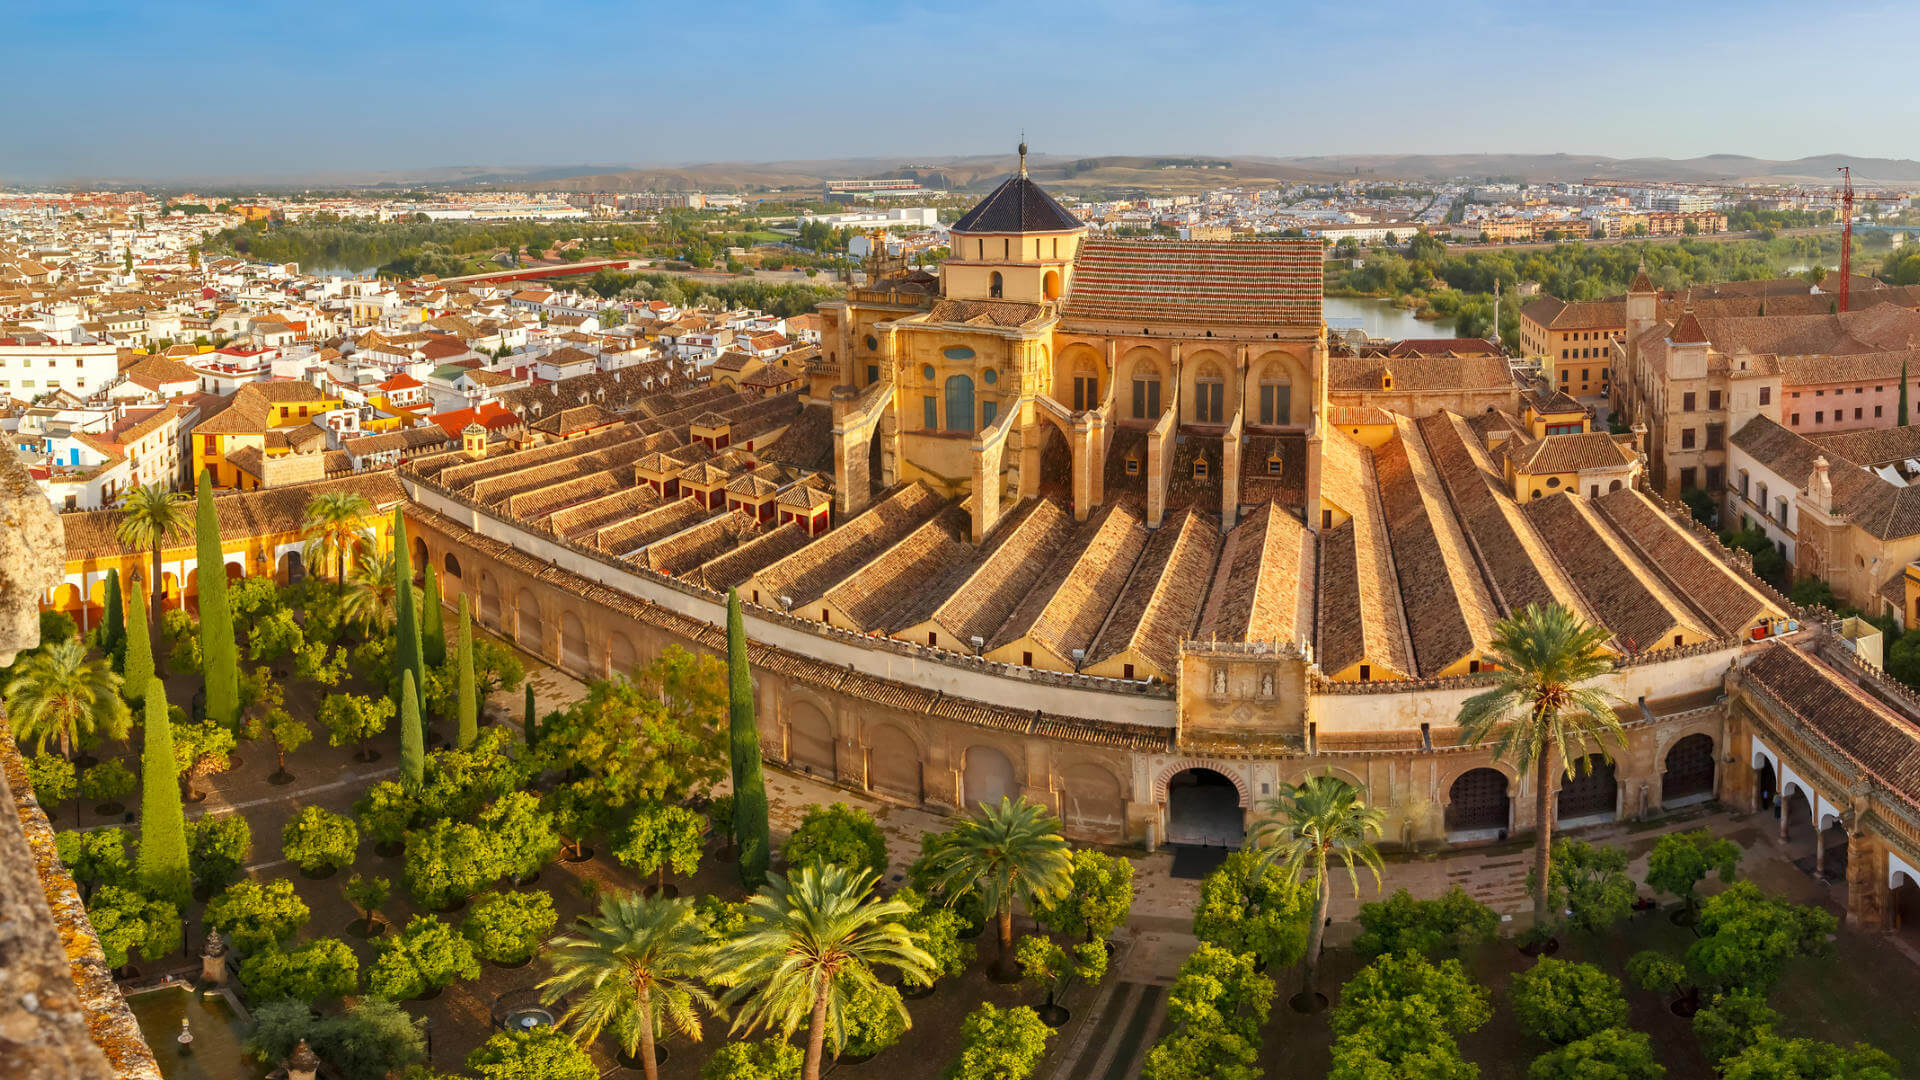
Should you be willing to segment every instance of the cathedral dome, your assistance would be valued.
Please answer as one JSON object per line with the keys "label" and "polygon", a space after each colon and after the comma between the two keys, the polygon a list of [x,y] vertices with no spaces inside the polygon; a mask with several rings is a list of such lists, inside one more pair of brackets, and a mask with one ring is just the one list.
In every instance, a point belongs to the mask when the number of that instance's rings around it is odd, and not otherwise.
{"label": "cathedral dome", "polygon": [[1023,142],[1020,169],[950,227],[953,233],[1009,234],[1081,231],[1085,225],[1027,175]]}

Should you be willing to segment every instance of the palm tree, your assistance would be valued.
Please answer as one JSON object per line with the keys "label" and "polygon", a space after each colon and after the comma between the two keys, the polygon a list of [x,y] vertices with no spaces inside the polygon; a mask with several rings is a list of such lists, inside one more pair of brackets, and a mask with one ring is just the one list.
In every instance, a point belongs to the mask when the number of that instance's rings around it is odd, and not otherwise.
{"label": "palm tree", "polygon": [[1330,861],[1336,858],[1344,865],[1356,896],[1359,892],[1358,867],[1367,867],[1379,889],[1381,860],[1371,841],[1381,834],[1385,812],[1367,805],[1362,790],[1329,774],[1307,777],[1297,786],[1266,801],[1267,816],[1255,826],[1252,839],[1262,865],[1278,862],[1296,883],[1309,873],[1315,889],[1315,902],[1305,957],[1305,973],[1299,1004],[1310,1010],[1318,1007],[1317,980],[1321,948],[1331,897]]}
{"label": "palm tree", "polygon": [[717,1012],[717,1005],[699,980],[706,972],[706,955],[690,901],[646,898],[632,891],[601,897],[598,916],[582,917],[577,934],[553,941],[552,975],[540,984],[545,1002],[551,1004],[567,994],[580,993],[560,1021],[573,1027],[581,1043],[591,1042],[609,1025],[627,1055],[640,1057],[647,1080],[657,1080],[656,1036],[663,1024],[697,1042],[703,1035],[695,1005]]}
{"label": "palm tree", "polygon": [[364,494],[342,491],[331,491],[317,495],[308,502],[303,531],[307,539],[302,558],[308,565],[323,564],[330,558],[335,563],[337,584],[344,591],[347,581],[347,555],[363,540],[372,543],[367,519],[374,509]]}
{"label": "palm tree", "polygon": [[357,554],[348,589],[341,601],[341,615],[344,621],[359,622],[370,631],[384,629],[394,622],[396,609],[395,558],[393,553],[376,554],[364,547]]}
{"label": "palm tree", "polygon": [[1493,758],[1508,762],[1520,773],[1534,772],[1534,932],[1547,926],[1548,867],[1553,823],[1548,804],[1550,762],[1557,756],[1569,778],[1586,765],[1590,751],[1606,755],[1605,741],[1624,747],[1627,739],[1609,694],[1585,684],[1613,669],[1604,646],[1610,635],[1605,628],[1590,624],[1560,605],[1530,605],[1517,616],[1497,623],[1491,652],[1497,667],[1496,686],[1463,702],[1458,718],[1461,745],[1476,745],[1491,738]]}
{"label": "palm tree", "polygon": [[950,839],[930,860],[937,888],[950,899],[977,891],[986,910],[993,912],[997,920],[998,952],[995,962],[995,977],[1004,981],[1012,977],[1014,939],[1012,918],[1016,899],[1031,909],[1057,901],[1068,893],[1072,884],[1072,857],[1057,820],[1041,805],[1022,798],[1016,802],[1004,795],[998,807],[983,802],[971,816],[955,819],[947,834]]}
{"label": "palm tree", "polygon": [[[870,893],[876,874],[870,869],[852,869],[834,864],[809,864],[782,877],[772,878],[749,903],[748,929],[717,949],[713,978],[729,988],[722,1005],[734,1006],[751,997],[751,1003],[735,1017],[734,1030],[775,1029],[788,1037],[804,1024],[809,1031],[802,1080],[819,1079],[826,1040],[830,1037],[836,1053],[844,1041],[845,1010],[855,994],[879,992],[874,966],[886,963],[914,979],[929,980],[934,962],[900,920],[912,911],[901,899],[880,899]],[[903,1006],[896,1001],[902,1020],[910,1022]]]}
{"label": "palm tree", "polygon": [[104,658],[89,658],[84,644],[75,637],[50,643],[22,658],[5,690],[5,703],[18,738],[34,738],[36,753],[43,752],[49,736],[55,740],[62,755],[70,758],[82,736],[97,734],[110,738],[123,738],[131,726],[130,710],[120,694],[121,678]]}
{"label": "palm tree", "polygon": [[136,488],[122,500],[121,519],[116,527],[116,538],[129,550],[151,550],[150,605],[151,614],[150,639],[154,644],[153,655],[157,658],[164,654],[159,647],[164,595],[163,589],[162,552],[167,540],[190,530],[190,512],[187,506],[187,496],[169,491],[162,485],[155,483]]}

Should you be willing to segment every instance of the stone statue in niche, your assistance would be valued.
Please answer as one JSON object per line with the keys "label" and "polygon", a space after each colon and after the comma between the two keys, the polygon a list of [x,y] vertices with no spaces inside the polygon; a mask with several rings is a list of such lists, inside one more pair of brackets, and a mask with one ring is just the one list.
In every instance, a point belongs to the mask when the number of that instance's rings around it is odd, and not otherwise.
{"label": "stone statue in niche", "polygon": [[1223,697],[1227,695],[1227,674],[1225,668],[1216,668],[1214,672],[1213,687],[1213,693],[1217,696]]}
{"label": "stone statue in niche", "polygon": [[1271,672],[1263,673],[1261,684],[1261,697],[1270,698],[1274,695],[1274,680]]}

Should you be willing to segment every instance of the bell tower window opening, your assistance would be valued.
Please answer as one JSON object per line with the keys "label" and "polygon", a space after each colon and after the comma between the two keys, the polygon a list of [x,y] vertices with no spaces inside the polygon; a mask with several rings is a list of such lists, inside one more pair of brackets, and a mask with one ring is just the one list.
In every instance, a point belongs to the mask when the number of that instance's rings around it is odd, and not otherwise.
{"label": "bell tower window opening", "polygon": [[989,285],[989,293],[991,298],[996,299],[1003,298],[1003,280],[1001,272],[995,271],[990,274]]}

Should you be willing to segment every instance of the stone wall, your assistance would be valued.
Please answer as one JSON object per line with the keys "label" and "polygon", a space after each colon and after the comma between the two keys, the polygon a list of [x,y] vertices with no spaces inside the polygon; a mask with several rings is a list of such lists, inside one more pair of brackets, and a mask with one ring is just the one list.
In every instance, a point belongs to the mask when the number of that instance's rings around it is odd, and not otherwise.
{"label": "stone wall", "polygon": [[11,730],[0,719],[0,1077],[13,1080],[158,1080],[160,1074],[155,1060],[116,985],[74,883],[54,852],[53,830],[30,789]]}

